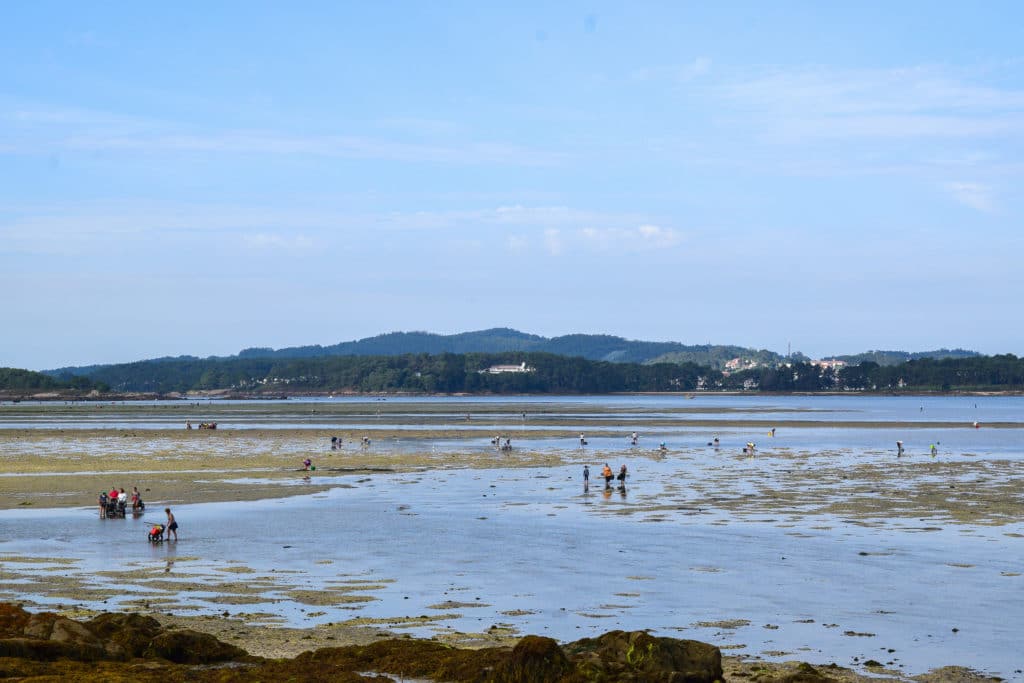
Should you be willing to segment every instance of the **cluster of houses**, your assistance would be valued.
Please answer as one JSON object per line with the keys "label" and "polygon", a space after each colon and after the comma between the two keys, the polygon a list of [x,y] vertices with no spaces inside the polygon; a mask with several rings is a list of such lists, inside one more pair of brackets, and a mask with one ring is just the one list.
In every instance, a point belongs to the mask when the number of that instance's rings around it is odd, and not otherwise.
{"label": "cluster of houses", "polygon": [[[747,359],[736,357],[726,362],[723,371],[723,375],[727,376],[733,373],[753,369],[760,367],[767,367],[769,364],[753,359]],[[846,361],[834,358],[827,358],[818,360],[810,360],[808,364],[821,368],[836,371],[846,367],[848,364]],[[792,362],[783,362],[779,364],[779,367],[792,367]]]}

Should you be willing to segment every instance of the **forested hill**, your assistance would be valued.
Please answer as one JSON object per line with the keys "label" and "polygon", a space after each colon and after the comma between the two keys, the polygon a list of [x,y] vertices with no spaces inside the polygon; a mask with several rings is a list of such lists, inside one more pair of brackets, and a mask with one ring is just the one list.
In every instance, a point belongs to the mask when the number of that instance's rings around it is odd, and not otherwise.
{"label": "forested hill", "polygon": [[0,391],[33,393],[44,392],[70,392],[79,393],[93,390],[106,391],[110,388],[102,383],[89,378],[78,376],[69,377],[65,379],[59,379],[43,373],[21,369],[0,367]]}
{"label": "forested hill", "polygon": [[[303,358],[342,355],[358,356],[455,353],[500,353],[518,351],[544,353],[585,358],[589,360],[644,363],[669,353],[684,354],[689,351],[708,347],[692,347],[674,342],[656,342],[634,341],[611,335],[575,334],[549,338],[525,333],[509,328],[493,328],[485,330],[449,335],[443,335],[424,332],[395,332],[329,346],[307,346],[278,349],[260,348],[245,349],[238,354],[238,358]],[[724,349],[723,356],[740,347],[716,347]]]}
{"label": "forested hill", "polygon": [[[550,338],[525,333],[509,328],[494,328],[486,330],[445,335],[422,332],[395,332],[327,346],[316,345],[282,348],[246,348],[234,356],[202,358],[190,356],[156,358],[131,364],[150,364],[149,372],[156,377],[166,372],[168,362],[176,367],[191,366],[207,361],[312,359],[341,356],[376,357],[416,354],[487,354],[519,352],[544,353],[597,361],[646,364],[667,363],[680,364],[691,363],[719,371],[725,370],[728,361],[739,357],[748,365],[775,367],[784,361],[803,362],[811,359],[796,351],[788,359],[774,352],[731,345],[687,345],[676,342],[657,342],[629,340],[617,336],[593,334],[573,334]],[[852,364],[868,361],[887,366],[925,358],[966,358],[980,355],[971,351],[942,349],[931,352],[872,351],[854,356],[838,357]],[[104,377],[109,365],[79,366],[45,371],[48,375],[67,382],[73,377]],[[144,372],[140,369],[135,374],[140,377]]]}
{"label": "forested hill", "polygon": [[361,356],[388,356],[421,353],[435,354],[444,353],[497,353],[511,351],[534,351],[547,340],[543,337],[524,333],[509,328],[494,328],[486,330],[448,335],[443,335],[425,332],[393,332],[362,339],[327,346],[315,345],[277,349],[265,348],[248,348],[238,354],[238,358],[303,358],[342,355]]}
{"label": "forested hill", "polygon": [[884,366],[894,366],[911,360],[932,359],[938,360],[949,358],[969,358],[981,356],[978,352],[961,349],[943,349],[933,351],[921,352],[887,351],[875,350],[857,354],[835,356],[837,360],[842,360],[852,365],[858,365],[864,362],[872,362]]}
{"label": "forested hill", "polygon": [[[524,333],[510,328],[494,328],[485,330],[448,335],[419,332],[394,332],[328,346],[312,345],[277,349],[258,347],[244,349],[235,356],[212,357],[205,360],[258,359],[293,359],[338,356],[397,356],[409,354],[536,352],[583,358],[596,361],[643,363],[669,362],[674,363],[691,362],[717,369],[723,369],[727,361],[737,357],[756,359],[761,362],[777,363],[782,357],[773,352],[728,345],[687,345],[676,342],[656,342],[628,340],[618,336],[590,334],[573,334],[550,338]],[[55,377],[92,376],[108,366],[95,365],[61,368],[45,372]],[[183,356],[175,358],[160,358],[140,362],[155,363],[200,361],[198,357]]]}

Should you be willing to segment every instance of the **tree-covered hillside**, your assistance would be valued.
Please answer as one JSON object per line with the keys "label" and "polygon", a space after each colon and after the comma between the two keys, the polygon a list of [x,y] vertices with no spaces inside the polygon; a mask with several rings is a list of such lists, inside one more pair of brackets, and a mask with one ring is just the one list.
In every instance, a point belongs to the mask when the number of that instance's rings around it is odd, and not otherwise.
{"label": "tree-covered hillside", "polygon": [[805,363],[794,364],[790,367],[752,369],[721,378],[719,388],[733,390],[756,389],[762,391],[933,391],[939,392],[960,391],[1024,391],[1024,360],[1010,354],[987,357],[983,356],[963,358],[929,359],[912,360],[896,365],[884,366],[869,361],[835,371]]}
{"label": "tree-covered hillside", "polygon": [[0,390],[8,392],[59,392],[67,390],[77,392],[95,390],[105,391],[107,387],[100,382],[84,377],[69,377],[64,380],[59,379],[43,373],[13,368],[0,368]]}
{"label": "tree-covered hillside", "polygon": [[[922,378],[915,367],[912,380],[887,374],[879,368],[899,368],[913,361],[940,359],[963,361],[981,358],[977,353],[960,349],[926,352],[874,351],[840,358],[854,367],[864,364],[867,379],[855,381],[852,367],[840,384],[833,373],[808,369],[810,359],[798,352],[786,358],[774,352],[731,345],[686,345],[675,342],[650,342],[629,340],[611,335],[577,334],[548,338],[507,328],[492,329],[449,335],[420,332],[395,332],[329,346],[305,346],[280,349],[248,348],[236,356],[201,358],[190,356],[166,357],[126,364],[63,368],[45,373],[63,383],[90,378],[121,391],[158,392],[223,389],[266,390],[275,386],[282,390],[375,391],[508,391],[513,379],[464,380],[462,389],[445,388],[455,385],[441,377],[425,358],[465,355],[473,362],[503,362],[497,358],[526,358],[525,353],[560,357],[566,366],[580,367],[573,359],[629,365],[676,366],[675,374],[689,375],[687,367],[701,367],[706,388],[742,389],[753,385],[787,391],[799,387],[866,389],[900,388],[900,381],[911,386],[934,388],[964,385],[960,377]],[[546,385],[565,392],[589,391],[582,387],[603,386],[602,391],[659,390],[618,388],[611,383],[582,379],[567,383],[564,377]],[[724,374],[728,361],[739,358],[744,372]],[[534,379],[518,378],[514,382],[540,390]],[[799,370],[797,380],[785,368],[793,363]],[[987,386],[985,378],[973,375],[977,386]],[[388,358],[414,357],[421,360],[384,361]],[[818,382],[807,379],[813,374],[820,376]],[[543,361],[542,366],[557,365],[554,361]],[[410,371],[415,380],[401,373]],[[657,376],[674,376],[667,371]]]}
{"label": "tree-covered hillside", "polygon": [[[442,335],[424,332],[395,332],[328,346],[316,345],[276,349],[261,347],[246,348],[236,356],[212,357],[205,360],[223,360],[290,359],[338,356],[394,356],[410,354],[538,352],[603,361],[641,363],[696,363],[720,369],[728,359],[737,357],[775,362],[781,359],[777,354],[734,346],[690,346],[675,342],[652,342],[629,340],[612,335],[576,334],[550,338],[524,333],[508,328],[495,328],[486,330],[449,335]],[[74,375],[92,376],[108,366],[95,365],[84,367],[67,367],[46,371],[51,375],[61,377]],[[142,362],[197,361],[202,360],[191,355],[174,358],[160,358]]]}
{"label": "tree-covered hillside", "polygon": [[[692,365],[663,364],[651,365],[603,362],[538,353],[478,354],[410,354],[399,356],[344,356],[282,359],[260,358],[170,361],[109,366],[96,372],[92,378],[110,384],[114,391],[159,393],[227,389],[243,392],[377,392],[398,391],[436,393],[482,392],[505,393],[601,393],[624,391],[665,391],[694,389],[702,369]],[[487,373],[487,368],[503,364],[518,365],[524,362],[532,369],[528,372]]]}
{"label": "tree-covered hillside", "polygon": [[889,366],[901,364],[911,360],[957,358],[968,358],[981,356],[977,352],[960,349],[943,349],[933,351],[919,352],[889,351],[874,350],[858,354],[834,356],[837,359],[842,360],[852,365],[856,365],[866,362],[872,362],[882,366]]}

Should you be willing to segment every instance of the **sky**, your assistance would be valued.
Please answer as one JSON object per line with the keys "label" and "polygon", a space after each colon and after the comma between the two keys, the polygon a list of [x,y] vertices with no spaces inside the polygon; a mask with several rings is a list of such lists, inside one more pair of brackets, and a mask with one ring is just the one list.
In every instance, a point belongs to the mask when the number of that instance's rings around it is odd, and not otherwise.
{"label": "sky", "polygon": [[429,3],[41,2],[6,4],[0,38],[0,366],[39,369],[177,355],[229,355],[251,346],[327,345],[393,331],[459,332],[505,326],[536,334],[607,333],[634,339],[739,345],[823,356],[877,349],[917,351],[945,347],[1024,355],[1024,326],[1017,320],[1024,288],[1024,9],[1020,2]]}

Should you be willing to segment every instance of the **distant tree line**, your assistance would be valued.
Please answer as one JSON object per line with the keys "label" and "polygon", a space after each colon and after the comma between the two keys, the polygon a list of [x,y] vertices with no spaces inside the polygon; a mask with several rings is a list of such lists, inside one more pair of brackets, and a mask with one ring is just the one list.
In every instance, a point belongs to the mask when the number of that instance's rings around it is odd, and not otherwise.
{"label": "distant tree line", "polygon": [[[395,356],[341,356],[306,358],[248,358],[223,360],[173,359],[107,366],[94,371],[90,378],[110,386],[113,391],[159,393],[228,389],[242,392],[283,393],[303,391],[336,392],[502,393],[604,393],[624,391],[672,391],[693,390],[705,369],[693,364],[644,364],[595,361],[544,353],[460,354],[445,353],[434,355],[424,353]],[[525,362],[530,372],[488,373],[488,368],[501,364],[518,365]]]}
{"label": "distant tree line", "polygon": [[902,390],[925,391],[1024,390],[1024,360],[1010,354],[991,356],[952,357],[941,359],[924,358],[893,365],[883,365],[870,361],[833,370],[806,363],[795,363],[791,367],[757,368],[730,375],[719,380],[718,388],[729,390],[756,389],[762,391],[898,391]]}
{"label": "distant tree line", "polygon": [[62,379],[38,372],[13,368],[0,368],[0,390],[11,392],[61,392],[66,391],[74,393],[86,392],[94,390],[104,392],[109,390],[108,386],[92,378],[80,376],[73,376]]}
{"label": "distant tree line", "polygon": [[876,350],[852,355],[841,355],[833,357],[853,365],[858,365],[865,362],[873,362],[883,366],[897,365],[912,360],[928,359],[963,358],[980,357],[978,352],[962,349],[949,349],[943,348],[932,351],[919,352],[887,351]]}
{"label": "distant tree line", "polygon": [[[87,378],[63,374],[54,377],[22,370],[0,369],[0,389],[45,391],[63,388],[121,392],[164,393],[206,390],[226,390],[256,394],[315,392],[359,392],[597,394],[617,392],[651,392],[713,390],[780,392],[856,391],[878,392],[915,391],[1024,390],[1024,361],[1012,355],[913,360],[889,367],[869,361],[835,370],[804,362],[757,368],[730,374],[693,363],[638,363],[597,361],[545,353],[508,352],[504,353],[455,353],[295,358],[254,357],[222,359],[174,358],[96,367]],[[525,364],[529,372],[487,372],[492,366]]]}

